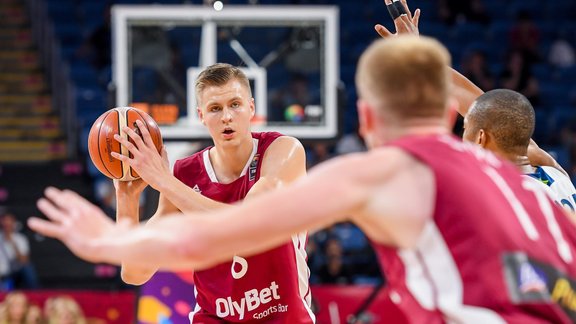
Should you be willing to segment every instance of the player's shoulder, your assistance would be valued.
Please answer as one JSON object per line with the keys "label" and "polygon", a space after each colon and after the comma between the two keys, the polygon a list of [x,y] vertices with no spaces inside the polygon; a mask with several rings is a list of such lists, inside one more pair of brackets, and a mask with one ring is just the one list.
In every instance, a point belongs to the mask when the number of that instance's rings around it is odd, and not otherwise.
{"label": "player's shoulder", "polygon": [[179,169],[198,165],[201,161],[203,157],[204,152],[210,149],[209,147],[206,148],[191,155],[177,160],[176,159],[174,166],[175,169]]}
{"label": "player's shoulder", "polygon": [[291,151],[295,150],[295,149],[304,151],[304,148],[301,142],[295,137],[281,134],[280,133],[270,132],[274,134],[269,136],[265,136],[266,139],[260,140],[259,146],[265,146],[264,148],[267,152],[272,151],[276,153],[283,152],[289,153]]}

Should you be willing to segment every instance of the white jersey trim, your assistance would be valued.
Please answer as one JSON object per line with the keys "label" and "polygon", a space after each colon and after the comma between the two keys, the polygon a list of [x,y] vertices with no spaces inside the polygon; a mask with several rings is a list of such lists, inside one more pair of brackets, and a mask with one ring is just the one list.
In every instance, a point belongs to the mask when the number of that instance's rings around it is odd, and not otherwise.
{"label": "white jersey trim", "polygon": [[463,285],[461,276],[454,260],[439,230],[433,221],[429,221],[423,231],[415,249],[407,250],[399,250],[398,254],[404,263],[406,274],[406,284],[410,292],[424,309],[440,309],[448,323],[507,323],[495,311],[485,308],[463,305]]}
{"label": "white jersey trim", "polygon": [[302,232],[291,236],[294,250],[297,269],[299,292],[299,294],[305,308],[310,316],[310,317],[314,324],[316,321],[315,315],[311,308],[311,293],[309,283],[310,272],[309,268],[307,264],[307,257],[306,248],[307,232]]}
{"label": "white jersey trim", "polygon": [[192,324],[195,314],[199,312],[201,309],[201,307],[200,307],[197,299],[198,293],[195,283],[194,285],[194,289],[195,305],[196,303],[194,310],[189,313],[189,318],[190,324]]}
{"label": "white jersey trim", "polygon": [[[202,156],[205,167],[205,170],[207,173],[211,182],[215,183],[219,183],[213,167],[210,160],[209,154],[209,150],[204,151]],[[253,139],[253,148],[252,152],[243,169],[240,176],[241,177],[245,175],[253,159],[257,152],[259,140],[254,138]]]}

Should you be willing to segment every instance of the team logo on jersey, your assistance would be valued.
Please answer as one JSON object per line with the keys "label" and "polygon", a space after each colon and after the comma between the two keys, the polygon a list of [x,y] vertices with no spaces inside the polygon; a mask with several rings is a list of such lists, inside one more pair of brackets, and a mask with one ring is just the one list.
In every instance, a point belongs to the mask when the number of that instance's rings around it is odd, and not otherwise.
{"label": "team logo on jersey", "polygon": [[547,286],[546,279],[543,273],[527,262],[520,265],[518,277],[519,289],[522,293],[538,292],[542,292],[547,290]]}
{"label": "team logo on jersey", "polygon": [[260,154],[255,154],[255,155],[250,164],[248,172],[249,176],[249,181],[254,181],[256,177],[257,168],[260,157]]}
{"label": "team logo on jersey", "polygon": [[196,192],[201,193],[201,191],[198,185],[196,184],[192,189]]}

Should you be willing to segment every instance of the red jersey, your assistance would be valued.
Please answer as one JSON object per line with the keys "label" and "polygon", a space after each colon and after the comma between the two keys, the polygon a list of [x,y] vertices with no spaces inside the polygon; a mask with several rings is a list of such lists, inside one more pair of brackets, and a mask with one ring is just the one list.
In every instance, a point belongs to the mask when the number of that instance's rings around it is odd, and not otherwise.
{"label": "red jersey", "polygon": [[[291,241],[271,250],[249,257],[235,256],[233,260],[194,273],[197,307],[190,315],[191,323],[220,323],[224,321],[238,323],[264,322],[271,323],[313,323],[315,318],[310,308],[311,298],[308,284],[309,272],[306,262],[305,246],[307,237],[305,232],[292,237]],[[232,203],[244,199],[251,188],[259,179],[262,161],[266,150],[273,141],[282,135],[274,132],[252,133],[254,145],[252,153],[240,177],[232,183],[224,184],[218,182],[209,157],[209,148],[176,162],[173,173],[178,179],[210,199],[226,203]],[[272,211],[270,217],[275,217]]]}
{"label": "red jersey", "polygon": [[576,320],[576,230],[560,208],[550,200],[540,188],[521,176],[514,166],[495,157],[492,153],[448,135],[414,136],[398,140],[390,145],[402,149],[427,165],[434,172],[436,185],[436,199],[432,217],[421,234],[416,249],[395,249],[376,244],[375,249],[388,280],[388,305],[402,321],[424,323],[458,322],[463,323],[570,323]]}

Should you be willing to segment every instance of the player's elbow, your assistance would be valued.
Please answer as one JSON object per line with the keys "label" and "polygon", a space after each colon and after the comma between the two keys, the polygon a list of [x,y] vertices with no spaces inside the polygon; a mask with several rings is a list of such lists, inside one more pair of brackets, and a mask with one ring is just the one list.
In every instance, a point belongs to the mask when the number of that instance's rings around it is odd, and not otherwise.
{"label": "player's elbow", "polygon": [[139,286],[145,284],[151,277],[152,276],[148,274],[143,271],[139,271],[127,270],[123,268],[121,271],[121,278],[124,283],[132,285]]}
{"label": "player's elbow", "polygon": [[181,244],[174,247],[175,254],[180,261],[178,268],[191,268],[195,270],[200,270],[216,264],[217,262],[215,258],[214,250],[209,241],[204,235],[190,236]]}

